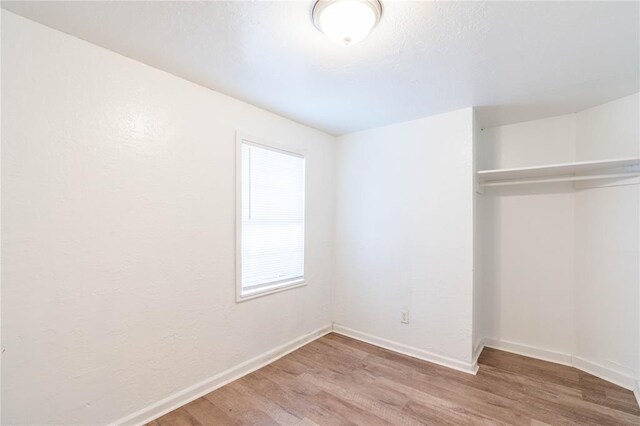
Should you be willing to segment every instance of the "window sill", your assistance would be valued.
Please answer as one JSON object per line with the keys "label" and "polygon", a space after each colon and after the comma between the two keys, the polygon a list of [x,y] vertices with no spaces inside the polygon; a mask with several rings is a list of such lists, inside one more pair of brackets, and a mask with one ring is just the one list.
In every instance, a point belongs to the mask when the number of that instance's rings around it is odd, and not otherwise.
{"label": "window sill", "polygon": [[238,293],[236,296],[236,303],[242,302],[260,297],[288,290],[301,287],[307,285],[304,278],[299,278],[293,280],[282,283],[273,284],[272,286],[266,286],[255,290],[242,293]]}

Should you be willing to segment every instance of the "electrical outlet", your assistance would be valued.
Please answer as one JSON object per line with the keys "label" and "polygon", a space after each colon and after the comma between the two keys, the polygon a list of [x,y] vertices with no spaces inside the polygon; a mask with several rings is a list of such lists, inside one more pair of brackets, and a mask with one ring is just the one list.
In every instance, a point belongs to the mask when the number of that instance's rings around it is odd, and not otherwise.
{"label": "electrical outlet", "polygon": [[401,323],[408,324],[409,322],[409,312],[407,311],[401,311],[401,320],[400,318]]}

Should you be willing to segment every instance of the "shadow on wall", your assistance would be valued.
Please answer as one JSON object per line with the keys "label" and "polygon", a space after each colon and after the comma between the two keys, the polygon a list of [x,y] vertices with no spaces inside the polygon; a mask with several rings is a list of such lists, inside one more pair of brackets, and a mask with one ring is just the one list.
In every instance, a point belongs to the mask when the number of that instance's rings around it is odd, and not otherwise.
{"label": "shadow on wall", "polygon": [[[480,317],[479,331],[483,338],[488,338],[500,340],[504,338],[501,334],[503,328],[502,320],[510,321],[502,318],[504,303],[514,303],[504,299],[509,290],[502,287],[515,283],[507,282],[501,274],[505,266],[510,265],[503,265],[505,254],[504,250],[512,250],[513,246],[503,247],[504,238],[509,236],[503,234],[505,220],[516,220],[524,224],[529,220],[525,217],[503,217],[503,204],[511,197],[538,195],[571,194],[575,191],[571,183],[551,184],[533,184],[488,188],[486,188],[480,196],[477,208],[479,217],[481,249],[478,254],[481,266],[480,287],[480,298],[479,305],[483,311]],[[546,239],[544,235],[539,235],[540,238]]]}

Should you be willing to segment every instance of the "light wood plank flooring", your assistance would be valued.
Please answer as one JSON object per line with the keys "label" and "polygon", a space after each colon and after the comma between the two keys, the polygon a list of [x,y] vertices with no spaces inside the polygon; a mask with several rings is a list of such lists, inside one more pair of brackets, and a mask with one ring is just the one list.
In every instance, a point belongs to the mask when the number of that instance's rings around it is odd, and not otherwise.
{"label": "light wood plank flooring", "polygon": [[210,393],[150,423],[151,426],[168,425],[315,425],[334,425],[353,424],[370,426],[383,424],[406,425],[459,425],[463,424],[556,425],[640,425],[640,410],[631,392],[576,369],[491,349],[484,349],[479,361],[481,366],[477,377],[392,352],[333,333],[309,344],[257,371]]}

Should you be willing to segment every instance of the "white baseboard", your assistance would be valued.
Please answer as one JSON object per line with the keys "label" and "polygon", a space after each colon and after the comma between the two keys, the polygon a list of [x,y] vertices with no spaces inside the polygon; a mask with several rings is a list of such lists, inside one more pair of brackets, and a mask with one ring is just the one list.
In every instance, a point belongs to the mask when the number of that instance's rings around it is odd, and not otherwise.
{"label": "white baseboard", "polygon": [[474,349],[472,364],[385,339],[335,324],[326,326],[291,341],[218,374],[114,422],[112,425],[124,426],[145,424],[210,392],[226,384],[238,379],[331,332],[331,331],[393,351],[470,374],[476,374],[478,370],[477,360],[485,346],[543,360],[571,366],[633,391],[640,406],[640,382],[629,376],[602,366],[596,363],[566,354],[554,352],[525,345],[486,338]]}
{"label": "white baseboard", "polygon": [[[569,354],[557,352],[521,344],[490,338],[484,338],[484,346],[538,359],[574,367],[607,381],[627,389],[632,390],[636,389],[637,383],[635,378],[626,374],[594,362]],[[637,398],[640,391],[636,391],[636,398]]]}
{"label": "white baseboard", "polygon": [[626,374],[604,366],[595,362],[584,359],[579,357],[573,356],[573,366],[581,370],[600,378],[630,390],[634,390],[636,387],[636,379]]}
{"label": "white baseboard", "polygon": [[179,392],[114,422],[113,425],[143,425],[224,385],[240,378],[276,360],[310,342],[331,332],[332,326],[328,325],[319,329],[290,341],[274,349],[264,353]]}
{"label": "white baseboard", "polygon": [[489,338],[484,338],[484,346],[517,354],[564,365],[572,366],[572,358],[571,354],[561,353],[535,347],[512,342]]}
{"label": "white baseboard", "polygon": [[477,362],[469,363],[406,345],[362,332],[334,323],[333,328],[333,332],[349,337],[386,349],[426,361],[467,373],[475,375],[478,370]]}

